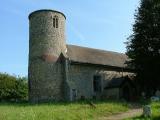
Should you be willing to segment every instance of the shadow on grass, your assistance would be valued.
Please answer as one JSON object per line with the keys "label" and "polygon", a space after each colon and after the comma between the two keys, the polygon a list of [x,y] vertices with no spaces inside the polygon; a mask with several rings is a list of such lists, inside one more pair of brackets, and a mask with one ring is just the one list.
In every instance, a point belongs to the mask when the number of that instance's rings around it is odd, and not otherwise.
{"label": "shadow on grass", "polygon": [[160,120],[160,116],[156,117],[155,117],[151,120]]}
{"label": "shadow on grass", "polygon": [[142,116],[138,117],[137,117],[130,119],[126,119],[129,120],[160,120],[160,116],[156,117],[153,117],[149,118]]}
{"label": "shadow on grass", "polygon": [[69,102],[64,101],[66,102],[64,102],[60,101],[62,102],[57,102],[53,101],[55,102],[50,102],[36,103],[31,103],[27,101],[15,102],[0,102],[0,106],[21,106],[19,107],[23,106],[27,107],[25,106],[30,106],[45,105],[52,105],[56,106],[57,104],[57,106],[64,105],[62,106],[69,105],[80,104],[87,105],[91,103],[96,104],[94,105],[99,104],[107,104],[105,103],[112,104],[121,104],[125,106],[129,105],[128,104],[128,103],[124,101],[112,100],[77,100],[79,101]]}

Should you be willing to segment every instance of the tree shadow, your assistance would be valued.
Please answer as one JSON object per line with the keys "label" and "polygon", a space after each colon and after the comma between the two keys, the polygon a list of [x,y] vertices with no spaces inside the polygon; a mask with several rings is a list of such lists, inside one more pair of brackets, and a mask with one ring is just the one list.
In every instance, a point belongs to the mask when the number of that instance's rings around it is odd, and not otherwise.
{"label": "tree shadow", "polygon": [[43,106],[47,105],[62,106],[72,105],[77,104],[87,105],[91,103],[96,105],[97,104],[105,104],[103,103],[112,104],[121,104],[127,106],[128,104],[128,103],[124,101],[114,100],[79,100],[77,101],[71,102],[61,101],[59,102],[55,101],[49,102],[35,103],[31,103],[27,101],[15,102],[0,102],[0,106],[17,106],[21,107],[24,106],[22,107],[33,106],[41,106],[45,105]]}

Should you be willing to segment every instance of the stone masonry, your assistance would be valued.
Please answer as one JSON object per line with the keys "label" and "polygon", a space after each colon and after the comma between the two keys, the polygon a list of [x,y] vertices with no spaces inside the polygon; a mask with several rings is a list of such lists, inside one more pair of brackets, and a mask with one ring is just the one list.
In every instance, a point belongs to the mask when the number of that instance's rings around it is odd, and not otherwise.
{"label": "stone masonry", "polygon": [[[39,10],[41,11],[36,11],[29,15],[30,24],[29,35],[30,33],[29,42],[29,70],[28,74],[29,80],[29,97],[30,101],[35,102],[53,100],[59,100],[63,99],[63,84],[62,86],[63,80],[63,68],[62,64],[58,60],[60,55],[63,54],[65,55],[66,46],[65,41],[65,16],[61,13],[56,11],[48,10]],[[54,17],[58,17],[58,28],[54,28],[53,25],[53,19]]]}

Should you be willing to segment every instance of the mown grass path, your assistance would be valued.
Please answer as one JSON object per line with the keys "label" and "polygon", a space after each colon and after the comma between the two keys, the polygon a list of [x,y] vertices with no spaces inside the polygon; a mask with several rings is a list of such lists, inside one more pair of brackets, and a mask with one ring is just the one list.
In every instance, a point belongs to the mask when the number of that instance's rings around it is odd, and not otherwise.
{"label": "mown grass path", "polygon": [[150,118],[148,117],[149,118],[142,116],[144,115],[139,115],[135,117],[131,117],[127,119],[124,120],[160,120],[160,101],[158,102],[154,102],[146,103],[150,105],[151,105],[152,113],[152,114]]}
{"label": "mown grass path", "polygon": [[142,115],[142,108],[135,108],[137,109],[132,109],[126,112],[122,113],[118,113],[118,114],[106,117],[103,117],[98,120],[122,120],[128,118],[134,117]]}

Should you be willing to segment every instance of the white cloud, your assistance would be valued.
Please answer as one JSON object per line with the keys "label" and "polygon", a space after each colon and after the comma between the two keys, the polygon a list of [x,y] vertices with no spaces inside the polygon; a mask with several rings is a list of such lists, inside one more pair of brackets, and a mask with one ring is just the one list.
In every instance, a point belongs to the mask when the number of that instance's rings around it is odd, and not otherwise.
{"label": "white cloud", "polygon": [[80,39],[78,40],[85,41],[86,40],[84,36],[75,26],[70,23],[69,24],[70,29],[74,32],[73,33]]}

